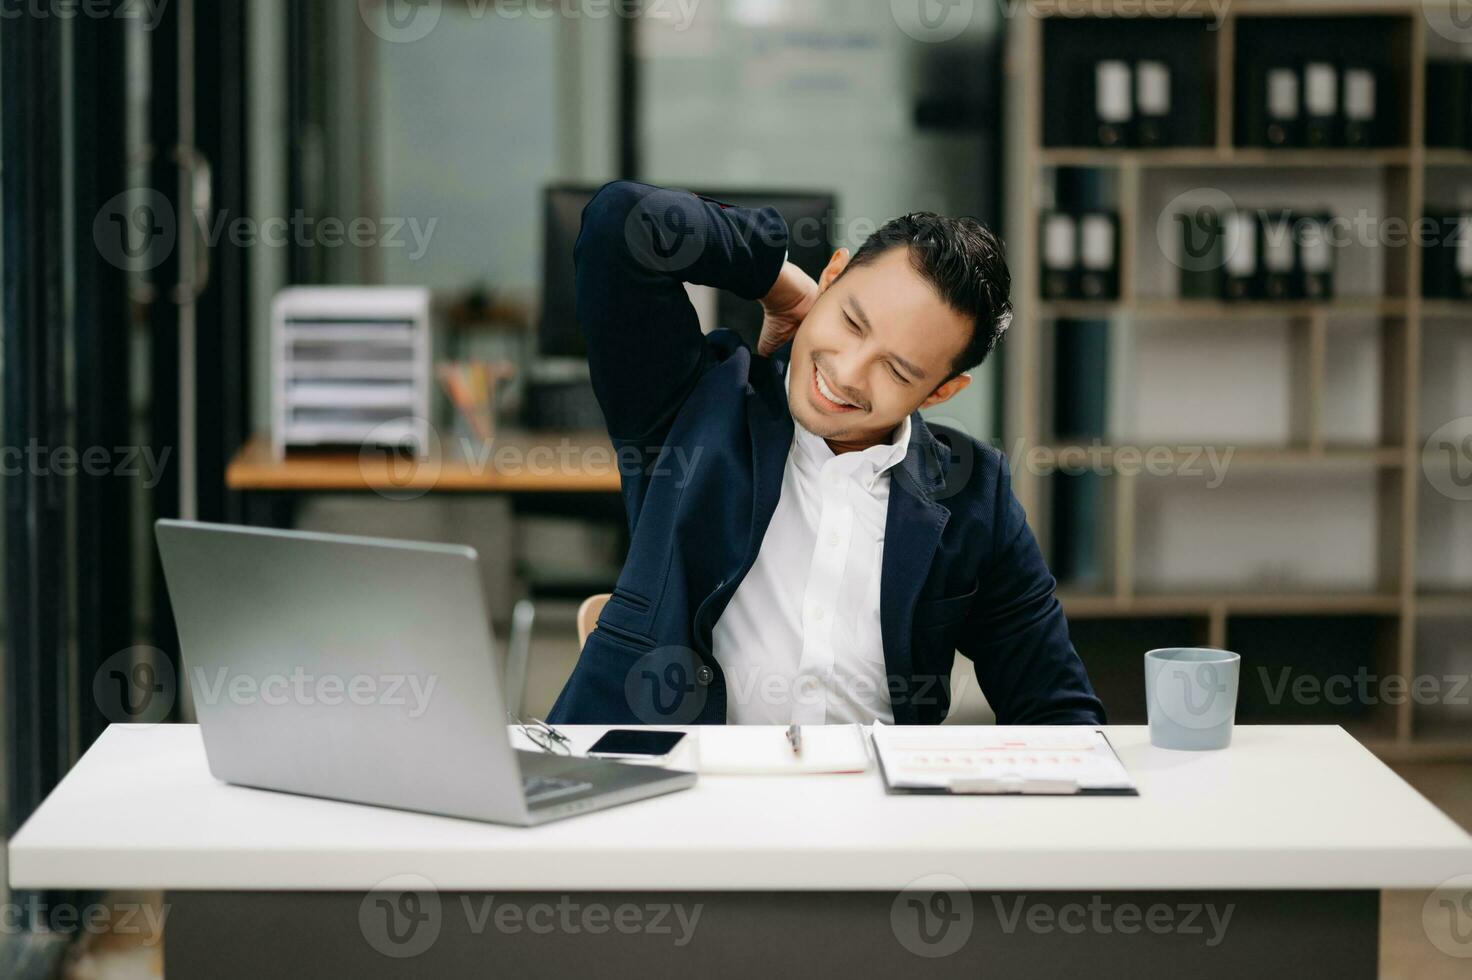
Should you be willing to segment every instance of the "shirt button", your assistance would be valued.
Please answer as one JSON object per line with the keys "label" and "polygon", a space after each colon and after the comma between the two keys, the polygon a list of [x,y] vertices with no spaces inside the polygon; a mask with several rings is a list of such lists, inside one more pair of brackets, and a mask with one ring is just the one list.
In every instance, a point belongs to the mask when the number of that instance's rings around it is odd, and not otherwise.
{"label": "shirt button", "polygon": [[814,618],[817,620],[822,620],[825,615],[825,609],[819,607],[814,610]]}
{"label": "shirt button", "polygon": [[828,539],[829,546],[836,547],[840,544],[841,539],[839,533],[831,533]]}
{"label": "shirt button", "polygon": [[714,673],[712,669],[707,665],[702,664],[696,670],[695,675],[697,682],[703,686],[707,686],[713,681]]}

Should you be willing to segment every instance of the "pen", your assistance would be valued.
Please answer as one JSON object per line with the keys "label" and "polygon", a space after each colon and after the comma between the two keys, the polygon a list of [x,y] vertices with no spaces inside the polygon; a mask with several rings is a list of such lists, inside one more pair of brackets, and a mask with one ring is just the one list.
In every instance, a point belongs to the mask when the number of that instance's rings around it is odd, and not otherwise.
{"label": "pen", "polygon": [[800,726],[794,723],[788,726],[786,731],[786,735],[795,756],[801,756],[801,733]]}

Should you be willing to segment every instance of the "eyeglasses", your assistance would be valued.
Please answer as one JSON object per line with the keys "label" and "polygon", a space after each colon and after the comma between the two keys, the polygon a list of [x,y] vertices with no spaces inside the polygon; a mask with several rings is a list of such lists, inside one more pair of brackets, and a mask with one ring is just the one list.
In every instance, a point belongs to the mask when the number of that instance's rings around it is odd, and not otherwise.
{"label": "eyeglasses", "polygon": [[532,718],[525,721],[519,721],[519,728],[527,737],[543,751],[552,754],[571,755],[570,738],[540,719]]}

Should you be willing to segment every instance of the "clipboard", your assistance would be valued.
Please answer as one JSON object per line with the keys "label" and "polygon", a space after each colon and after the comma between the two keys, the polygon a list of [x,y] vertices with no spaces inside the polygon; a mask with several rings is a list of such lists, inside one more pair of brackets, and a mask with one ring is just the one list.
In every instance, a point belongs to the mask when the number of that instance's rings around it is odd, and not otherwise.
{"label": "clipboard", "polygon": [[953,729],[937,726],[897,728],[876,723],[871,732],[879,772],[889,795],[1102,796],[1139,796],[1138,790],[1102,729],[1072,728],[1038,726]]}

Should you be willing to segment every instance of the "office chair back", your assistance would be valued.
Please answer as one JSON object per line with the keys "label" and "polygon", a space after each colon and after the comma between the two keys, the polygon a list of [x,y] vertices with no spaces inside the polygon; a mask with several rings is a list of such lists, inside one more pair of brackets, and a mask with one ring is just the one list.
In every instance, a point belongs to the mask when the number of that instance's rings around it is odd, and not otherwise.
{"label": "office chair back", "polygon": [[588,636],[593,630],[604,606],[611,599],[611,594],[604,593],[592,595],[582,602],[577,613],[577,625],[579,648],[583,647]]}

